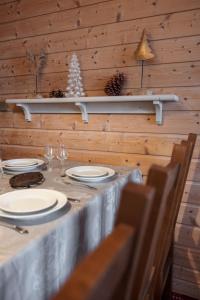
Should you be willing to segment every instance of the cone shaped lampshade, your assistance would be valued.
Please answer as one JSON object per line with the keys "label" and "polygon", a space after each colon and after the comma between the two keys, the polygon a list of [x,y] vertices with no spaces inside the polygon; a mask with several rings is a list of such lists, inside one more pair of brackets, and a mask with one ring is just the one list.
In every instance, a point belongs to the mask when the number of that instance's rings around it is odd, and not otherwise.
{"label": "cone shaped lampshade", "polygon": [[148,42],[145,30],[144,29],[142,35],[141,40],[135,52],[135,56],[136,60],[141,61],[139,60],[143,61],[151,59],[155,57],[154,52],[153,54],[152,50],[149,45]]}

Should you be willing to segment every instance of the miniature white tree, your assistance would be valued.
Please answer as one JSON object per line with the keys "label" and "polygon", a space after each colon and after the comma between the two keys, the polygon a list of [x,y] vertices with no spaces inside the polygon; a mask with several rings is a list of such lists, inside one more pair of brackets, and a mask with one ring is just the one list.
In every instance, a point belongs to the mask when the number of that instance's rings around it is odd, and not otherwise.
{"label": "miniature white tree", "polygon": [[85,96],[84,90],[83,88],[82,79],[81,75],[80,66],[77,55],[74,53],[73,53],[70,61],[69,68],[68,80],[68,84],[65,95],[67,97],[78,97]]}

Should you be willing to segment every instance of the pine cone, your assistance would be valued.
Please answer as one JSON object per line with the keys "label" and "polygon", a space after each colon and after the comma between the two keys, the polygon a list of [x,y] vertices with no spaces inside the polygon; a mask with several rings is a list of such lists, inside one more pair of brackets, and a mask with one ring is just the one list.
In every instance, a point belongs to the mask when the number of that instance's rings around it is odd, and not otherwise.
{"label": "pine cone", "polygon": [[118,96],[122,93],[121,92],[125,79],[124,73],[118,73],[112,77],[107,83],[104,89],[105,93],[109,96]]}
{"label": "pine cone", "polygon": [[64,92],[63,94],[62,90],[58,89],[59,90],[53,90],[49,93],[49,97],[52,98],[61,98],[65,97]]}

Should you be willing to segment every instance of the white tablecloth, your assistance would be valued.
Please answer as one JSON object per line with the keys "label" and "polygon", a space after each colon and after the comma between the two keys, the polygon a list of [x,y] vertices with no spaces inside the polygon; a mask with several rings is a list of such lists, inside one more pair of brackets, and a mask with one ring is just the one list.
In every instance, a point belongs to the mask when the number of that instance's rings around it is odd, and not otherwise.
{"label": "white tablecloth", "polygon": [[[10,229],[0,227],[0,300],[43,300],[50,299],[71,272],[76,264],[84,255],[97,246],[101,239],[111,232],[117,207],[119,202],[120,193],[122,188],[129,179],[137,182],[141,181],[141,176],[139,170],[127,168],[115,168],[119,174],[116,179],[106,183],[97,184],[98,191],[64,184],[57,169],[52,172],[44,172],[46,180],[39,188],[52,188],[63,192],[72,197],[76,197],[81,199],[81,203],[72,203],[71,208],[67,213],[53,221],[43,224],[31,226],[26,226],[30,233],[26,235],[21,235]],[[1,183],[1,187],[3,186],[1,193],[10,190],[8,183],[9,177],[5,175]],[[70,162],[70,167],[78,164]]]}

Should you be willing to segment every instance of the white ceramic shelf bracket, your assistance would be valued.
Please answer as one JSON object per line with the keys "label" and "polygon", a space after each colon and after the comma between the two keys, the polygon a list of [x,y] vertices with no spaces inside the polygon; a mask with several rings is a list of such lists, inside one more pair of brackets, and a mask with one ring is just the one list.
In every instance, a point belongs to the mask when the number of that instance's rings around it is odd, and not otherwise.
{"label": "white ceramic shelf bracket", "polygon": [[77,113],[82,113],[82,119],[85,123],[89,123],[89,114],[156,114],[156,124],[161,125],[163,121],[163,103],[170,101],[175,102],[179,100],[178,96],[171,94],[168,95],[150,95],[128,96],[112,96],[92,97],[70,98],[53,98],[31,99],[12,99],[6,100],[6,104],[15,104],[23,110],[25,118],[28,122],[32,120],[32,114],[42,114],[46,113],[50,114]]}
{"label": "white ceramic shelf bracket", "polygon": [[86,103],[76,102],[75,101],[75,105],[77,105],[80,109],[82,116],[82,120],[85,122],[83,123],[88,123],[89,121],[89,117],[87,112]]}
{"label": "white ceramic shelf bracket", "polygon": [[16,104],[16,106],[21,108],[23,110],[26,122],[27,121],[31,121],[32,120],[32,116],[30,112],[29,107],[27,104],[22,104],[18,103],[20,104]]}

